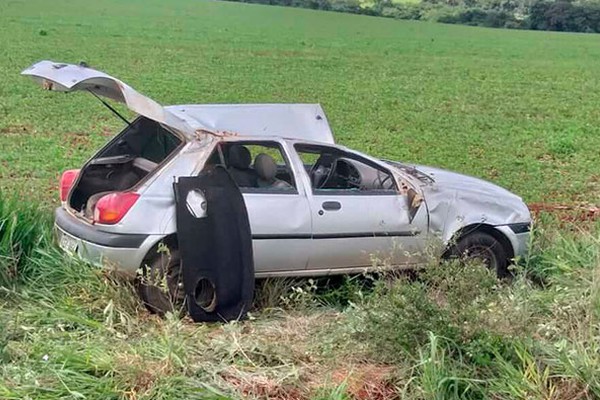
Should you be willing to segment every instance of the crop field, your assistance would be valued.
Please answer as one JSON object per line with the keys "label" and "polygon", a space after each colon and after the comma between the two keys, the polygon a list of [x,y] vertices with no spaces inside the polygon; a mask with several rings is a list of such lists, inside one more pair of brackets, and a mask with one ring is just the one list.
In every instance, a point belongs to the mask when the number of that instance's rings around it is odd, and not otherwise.
{"label": "crop field", "polygon": [[7,0],[0,2],[0,348],[0,399],[87,399],[254,398],[289,399],[600,399],[600,229],[593,223],[575,224],[548,215],[537,225],[531,255],[520,263],[511,282],[498,282],[483,268],[471,265],[432,266],[419,279],[346,278],[328,282],[310,280],[261,282],[251,320],[224,325],[199,325],[170,316],[163,320],[144,311],[130,285],[63,255],[51,244],[51,209],[58,204],[57,185],[61,170],[78,167],[121,128],[121,123],[92,96],[45,92],[18,73],[40,59],[77,63],[81,61],[121,79],[162,104],[275,102],[322,103],[338,142],[381,158],[437,166],[490,180],[522,196],[527,203],[592,207],[600,204],[600,42],[597,35],[485,29],[267,6],[196,0],[79,1]]}
{"label": "crop field", "polygon": [[40,198],[52,199],[59,171],[78,165],[119,128],[119,122],[91,96],[45,94],[18,73],[40,58],[76,63],[82,60],[121,79],[163,104],[227,102],[318,102],[323,105],[339,142],[382,157],[443,167],[492,180],[531,201],[598,201],[600,179],[596,163],[600,139],[600,63],[600,47],[595,35],[490,30],[412,22],[286,8],[188,0],[123,2],[106,0],[76,3],[58,0],[50,3],[43,1],[7,1],[0,3],[0,134],[2,190],[19,188]]}

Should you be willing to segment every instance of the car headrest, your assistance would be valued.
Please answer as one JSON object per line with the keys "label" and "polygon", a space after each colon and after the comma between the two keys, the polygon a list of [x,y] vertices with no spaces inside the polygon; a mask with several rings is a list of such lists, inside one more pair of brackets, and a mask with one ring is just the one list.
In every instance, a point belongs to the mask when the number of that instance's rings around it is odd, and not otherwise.
{"label": "car headrest", "polygon": [[271,181],[275,179],[277,171],[277,166],[275,162],[272,157],[264,153],[259,153],[256,157],[254,161],[254,168],[260,179],[267,181]]}
{"label": "car headrest", "polygon": [[252,161],[251,153],[245,146],[241,145],[235,145],[230,147],[228,154],[228,163],[230,167],[241,169],[248,169]]}

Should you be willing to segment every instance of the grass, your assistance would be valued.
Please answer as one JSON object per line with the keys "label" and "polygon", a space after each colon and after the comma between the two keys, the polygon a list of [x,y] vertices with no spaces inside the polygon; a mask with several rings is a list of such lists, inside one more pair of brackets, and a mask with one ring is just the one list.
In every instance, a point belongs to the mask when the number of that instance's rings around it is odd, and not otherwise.
{"label": "grass", "polygon": [[600,399],[600,226],[562,224],[552,219],[539,223],[530,256],[521,263],[512,282],[498,282],[477,265],[433,265],[418,276],[397,279],[358,277],[335,280],[277,280],[259,285],[256,308],[248,321],[223,325],[204,325],[169,317],[162,319],[149,315],[140,305],[130,285],[60,253],[51,242],[50,208],[55,205],[59,171],[78,166],[119,128],[119,121],[88,95],[45,93],[17,73],[39,59],[75,62],[83,60],[118,77],[162,103],[259,102],[320,102],[325,108],[339,142],[377,156],[443,167],[489,179],[523,196],[527,202],[598,203],[599,176],[597,171],[599,74],[597,36],[483,29],[412,22],[285,8],[191,0],[151,1],[13,1],[0,2],[0,191],[6,194],[0,198],[0,399],[112,398],[117,399],[225,398],[318,399],[487,399]]}
{"label": "grass", "polygon": [[[491,272],[477,265],[453,263],[440,266],[435,262],[416,277],[346,278],[324,293],[321,281],[272,282],[259,287],[257,298],[260,307],[253,310],[248,321],[225,324],[196,324],[167,315],[163,320],[144,311],[131,285],[113,277],[109,271],[97,270],[60,252],[48,239],[47,223],[34,230],[25,222],[0,231],[4,252],[19,243],[39,243],[2,260],[0,270],[5,278],[0,290],[0,399],[61,399],[66,398],[163,399],[180,398],[217,399],[239,398],[302,399],[486,399],[600,399],[600,225],[585,232],[560,232],[553,227],[536,231],[532,255],[517,270],[511,282],[499,282]],[[1,210],[0,221],[11,220],[14,214],[44,217],[45,211],[14,204]]]}

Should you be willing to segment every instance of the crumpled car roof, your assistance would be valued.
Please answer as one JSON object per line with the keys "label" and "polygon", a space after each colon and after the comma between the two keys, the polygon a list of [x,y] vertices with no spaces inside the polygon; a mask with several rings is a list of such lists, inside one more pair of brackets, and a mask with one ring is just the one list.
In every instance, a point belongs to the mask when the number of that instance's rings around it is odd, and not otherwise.
{"label": "crumpled car roof", "polygon": [[189,125],[195,128],[215,132],[228,132],[242,136],[255,136],[264,137],[273,136],[334,144],[334,138],[324,111],[319,104],[195,104],[193,105],[176,105],[164,107],[168,111],[182,119]]}

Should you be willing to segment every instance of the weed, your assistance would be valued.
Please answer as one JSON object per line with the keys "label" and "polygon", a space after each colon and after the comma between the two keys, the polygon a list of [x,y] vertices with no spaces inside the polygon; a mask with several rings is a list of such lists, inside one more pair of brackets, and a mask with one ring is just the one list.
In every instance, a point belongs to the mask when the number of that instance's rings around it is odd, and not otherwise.
{"label": "weed", "polygon": [[419,352],[419,359],[417,365],[418,375],[418,385],[424,398],[444,400],[449,399],[465,399],[482,398],[479,387],[482,382],[469,376],[468,371],[461,371],[457,365],[461,365],[455,361],[456,357],[453,359],[448,350],[453,347],[453,343],[446,338],[439,337],[430,332],[428,336],[428,342]]}
{"label": "weed", "polygon": [[50,228],[50,219],[48,215],[32,204],[23,206],[15,201],[7,199],[0,192],[0,286],[9,287],[26,280],[36,273],[35,268],[37,264],[28,262],[30,258],[34,257],[37,249],[46,246],[51,239],[49,234]]}
{"label": "weed", "polygon": [[349,400],[351,399],[347,392],[347,384],[344,382],[332,388],[322,388],[318,389],[316,394],[312,398],[312,400]]}
{"label": "weed", "polygon": [[570,131],[571,132],[564,132],[559,135],[551,137],[549,143],[549,153],[555,156],[562,157],[569,156],[575,153],[577,150],[576,143],[575,145],[576,136],[574,132]]}

